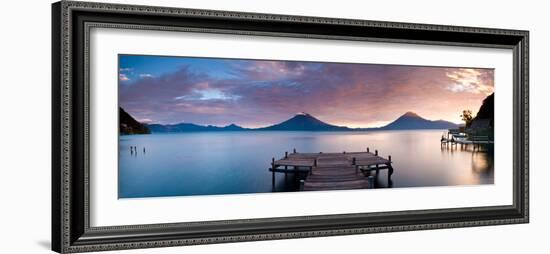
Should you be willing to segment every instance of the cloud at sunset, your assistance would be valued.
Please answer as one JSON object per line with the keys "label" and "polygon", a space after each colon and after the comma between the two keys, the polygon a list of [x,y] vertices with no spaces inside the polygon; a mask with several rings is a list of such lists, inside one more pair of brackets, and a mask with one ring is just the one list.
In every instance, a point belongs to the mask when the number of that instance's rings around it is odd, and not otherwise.
{"label": "cloud at sunset", "polygon": [[121,73],[119,75],[119,80],[122,81],[129,81],[129,78],[125,75],[127,74]]}
{"label": "cloud at sunset", "polygon": [[[476,113],[483,99],[494,91],[493,69],[483,69],[386,65],[252,60],[176,57],[139,56],[121,55],[119,72],[119,91],[119,103],[125,110],[138,119],[144,119],[156,123],[174,123],[187,122],[199,124],[226,125],[233,123],[246,127],[260,127],[284,121],[298,112],[307,112],[326,122],[353,127],[375,127],[391,121],[408,111],[413,111],[426,118],[434,120],[442,119],[459,123],[461,110],[469,109]],[[149,74],[143,77],[136,73]]]}
{"label": "cloud at sunset", "polygon": [[477,94],[480,93],[487,95],[489,95],[494,92],[493,77],[493,72],[488,70],[465,69],[459,68],[461,69],[453,69],[449,70],[446,74],[450,79],[453,83],[446,87],[450,90],[454,92],[465,92]]}

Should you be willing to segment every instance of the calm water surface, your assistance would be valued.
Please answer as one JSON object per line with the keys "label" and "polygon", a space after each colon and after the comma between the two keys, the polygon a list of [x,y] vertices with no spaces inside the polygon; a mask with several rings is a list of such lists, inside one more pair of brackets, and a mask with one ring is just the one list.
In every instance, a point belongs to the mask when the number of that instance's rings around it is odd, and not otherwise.
{"label": "calm water surface", "polygon": [[[285,178],[284,174],[277,173],[275,191],[271,182],[272,173],[268,171],[272,157],[278,159],[284,156],[284,152],[296,148],[298,152],[324,152],[365,151],[367,147],[378,150],[381,157],[392,156],[394,171],[392,178],[392,187],[438,186],[492,184],[494,177],[492,150],[479,151],[463,150],[459,147],[452,149],[440,146],[440,138],[444,130],[417,130],[413,131],[332,132],[261,132],[257,131],[243,132],[210,132],[121,136],[119,144],[119,198],[195,195],[254,193],[278,191],[298,191],[298,181],[291,173]],[[387,186],[386,170],[382,170],[377,179],[376,187],[383,188]],[[138,153],[131,153],[129,146],[137,146]]]}

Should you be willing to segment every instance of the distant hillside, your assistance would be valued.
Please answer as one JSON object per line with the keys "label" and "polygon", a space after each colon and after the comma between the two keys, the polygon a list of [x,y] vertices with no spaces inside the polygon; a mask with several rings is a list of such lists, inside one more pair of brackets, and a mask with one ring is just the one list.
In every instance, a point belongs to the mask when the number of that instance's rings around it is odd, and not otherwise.
{"label": "distant hillside", "polygon": [[474,121],[484,119],[489,119],[490,121],[490,126],[493,126],[494,118],[494,93],[492,93],[492,94],[485,98],[475,118],[474,117]]}
{"label": "distant hillside", "polygon": [[257,129],[260,130],[266,130],[289,131],[340,131],[351,130],[350,128],[337,126],[326,123],[306,113],[299,113],[293,117],[281,123],[266,127]]}
{"label": "distant hillside", "polygon": [[386,126],[379,128],[385,130],[397,130],[420,129],[445,129],[458,128],[457,124],[450,122],[441,120],[433,121],[425,119],[413,112],[408,112]]}
{"label": "distant hillside", "polygon": [[221,127],[209,125],[207,126],[190,123],[184,123],[164,125],[160,124],[150,124],[146,126],[154,133],[189,132],[212,131],[301,131],[364,131],[387,130],[429,129],[443,129],[458,128],[458,125],[451,122],[441,120],[433,121],[425,119],[412,112],[408,112],[403,115],[393,122],[383,127],[377,128],[351,128],[343,126],[332,125],[324,122],[307,113],[302,112],[283,122],[269,126],[260,128],[246,128],[233,124]]}
{"label": "distant hillside", "polygon": [[121,135],[138,134],[150,134],[151,132],[148,127],[140,123],[134,119],[131,115],[126,112],[123,108],[119,107],[119,130]]}
{"label": "distant hillside", "polygon": [[210,125],[206,126],[189,123],[178,123],[180,124],[165,125],[157,124],[153,124],[147,125],[153,133],[159,133],[182,132],[190,132],[211,131],[237,131],[246,130],[246,129],[234,124],[231,124],[223,127],[219,127]]}
{"label": "distant hillside", "polygon": [[473,119],[471,123],[467,129],[471,132],[475,132],[479,134],[483,134],[492,135],[492,130],[494,126],[494,93],[484,99],[480,108],[477,114]]}

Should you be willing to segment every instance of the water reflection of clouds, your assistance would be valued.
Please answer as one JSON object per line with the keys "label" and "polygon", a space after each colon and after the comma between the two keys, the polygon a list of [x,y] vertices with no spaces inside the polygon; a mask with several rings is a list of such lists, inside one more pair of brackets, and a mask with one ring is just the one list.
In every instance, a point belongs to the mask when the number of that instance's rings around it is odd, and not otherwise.
{"label": "water reflection of clouds", "polygon": [[472,154],[472,171],[478,173],[488,173],[489,171],[493,169],[492,160],[489,156],[488,153],[482,152],[475,152],[473,153]]}
{"label": "water reflection of clouds", "polygon": [[441,148],[441,154],[444,155],[454,156],[455,155],[465,153],[471,153],[471,158],[472,170],[476,172],[484,172],[489,170],[489,168],[492,168],[492,160],[489,149],[475,150],[465,147],[461,148],[457,146],[447,146],[443,145]]}
{"label": "water reflection of clouds", "polygon": [[[461,174],[457,172],[452,174],[456,178],[452,181],[456,184],[461,185],[480,184],[487,181],[491,182],[494,172],[492,150],[487,147],[477,148],[474,150],[472,146],[448,145],[441,145],[441,155],[445,157],[452,158],[459,160],[465,160],[469,159],[471,174]],[[452,165],[448,165],[450,170],[454,168]]]}

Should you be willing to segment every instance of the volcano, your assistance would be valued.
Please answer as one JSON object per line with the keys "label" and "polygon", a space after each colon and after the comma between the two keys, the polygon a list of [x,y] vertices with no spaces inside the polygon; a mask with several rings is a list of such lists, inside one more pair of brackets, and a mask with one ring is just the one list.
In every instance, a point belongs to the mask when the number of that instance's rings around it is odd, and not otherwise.
{"label": "volcano", "polygon": [[413,112],[408,112],[389,124],[385,126],[380,128],[384,130],[400,130],[423,129],[451,129],[458,128],[458,125],[454,123],[442,120],[438,120],[434,121],[425,119]]}
{"label": "volcano", "polygon": [[291,118],[281,123],[258,129],[261,130],[266,130],[289,131],[342,131],[351,130],[350,128],[333,125],[324,122],[318,119],[307,113],[302,112],[297,114]]}

